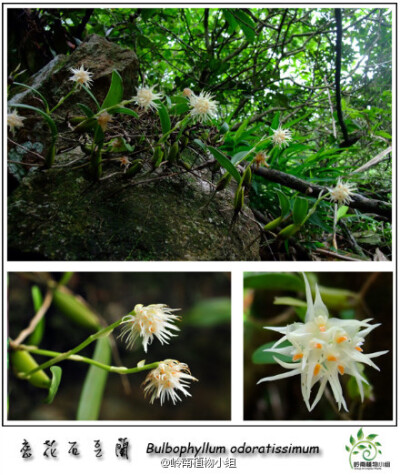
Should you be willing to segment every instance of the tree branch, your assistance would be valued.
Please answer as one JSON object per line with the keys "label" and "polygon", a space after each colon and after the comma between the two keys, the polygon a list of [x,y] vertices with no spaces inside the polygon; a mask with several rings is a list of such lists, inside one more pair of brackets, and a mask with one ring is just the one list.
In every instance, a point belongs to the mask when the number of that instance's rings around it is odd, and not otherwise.
{"label": "tree branch", "polygon": [[342,14],[340,8],[335,8],[336,28],[336,68],[335,72],[336,104],[339,124],[343,135],[345,144],[347,144],[348,140],[348,133],[343,117],[342,109],[341,104],[341,90],[340,86],[341,68],[342,41]]}
{"label": "tree branch", "polygon": [[[253,168],[253,173],[262,177],[271,182],[277,183],[300,192],[308,196],[318,198],[321,192],[325,193],[328,191],[326,187],[309,183],[309,182],[277,170],[266,168]],[[386,202],[378,200],[368,199],[361,195],[355,193],[349,206],[364,213],[372,213],[383,218],[384,221],[391,221],[392,210],[390,204]]]}

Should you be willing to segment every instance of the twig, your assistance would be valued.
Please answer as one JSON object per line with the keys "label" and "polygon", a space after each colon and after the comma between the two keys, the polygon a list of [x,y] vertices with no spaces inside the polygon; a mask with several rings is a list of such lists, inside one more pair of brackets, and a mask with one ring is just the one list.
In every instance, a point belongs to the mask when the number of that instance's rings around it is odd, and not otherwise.
{"label": "twig", "polygon": [[388,148],[381,152],[370,160],[365,164],[350,173],[350,175],[351,175],[365,171],[370,168],[383,161],[387,154],[391,153],[392,151],[392,146],[389,146]]}
{"label": "twig", "polygon": [[324,82],[327,88],[328,99],[331,113],[332,121],[332,132],[335,139],[337,138],[337,134],[335,121],[334,114],[333,105],[331,99],[329,87],[326,76],[324,76]]}
{"label": "twig", "polygon": [[11,139],[9,137],[6,139],[14,145],[22,149],[26,152],[31,154],[44,161],[45,161],[45,157],[44,157],[37,152],[31,150],[15,142]]}
{"label": "twig", "polygon": [[49,289],[46,294],[45,298],[41,306],[38,311],[29,323],[28,327],[21,331],[17,338],[12,342],[12,346],[16,345],[20,345],[34,330],[49,308],[53,298],[53,292]]}
{"label": "twig", "polygon": [[329,256],[334,257],[338,259],[349,261],[353,261],[357,262],[361,259],[357,259],[352,257],[339,254],[328,250],[319,248],[314,250],[315,253],[323,254]]}

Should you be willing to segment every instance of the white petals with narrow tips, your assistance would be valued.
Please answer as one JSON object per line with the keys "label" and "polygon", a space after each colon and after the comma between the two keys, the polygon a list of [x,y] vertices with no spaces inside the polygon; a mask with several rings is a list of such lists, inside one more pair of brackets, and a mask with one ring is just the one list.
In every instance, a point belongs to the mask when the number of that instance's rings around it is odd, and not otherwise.
{"label": "white petals with narrow tips", "polygon": [[[354,377],[362,400],[364,399],[364,393],[363,384],[369,384],[363,375],[360,364],[365,364],[379,370],[372,359],[387,353],[387,351],[381,351],[370,354],[362,354],[362,348],[365,336],[381,324],[370,324],[370,319],[360,321],[353,319],[343,320],[329,317],[328,309],[323,302],[317,284],[315,290],[315,299],[313,303],[310,286],[306,277],[303,273],[306,290],[307,310],[304,323],[295,323],[282,327],[265,327],[270,330],[276,331],[284,335],[281,339],[276,342],[271,349],[264,350],[291,357],[292,363],[284,362],[277,357],[273,357],[279,365],[291,371],[274,376],[261,379],[258,383],[282,379],[300,374],[302,396],[309,411],[313,410],[321,398],[328,382],[339,410],[343,407],[347,412],[347,406],[344,398],[340,381],[340,376],[348,374]],[[319,382],[320,386],[312,403],[310,402],[312,387]],[[279,345],[286,341],[291,345],[278,349]]]}
{"label": "white petals with narrow tips", "polygon": [[288,129],[284,129],[280,126],[277,130],[272,129],[274,132],[272,136],[272,144],[281,148],[289,145],[289,143],[292,139],[292,135],[290,130]]}
{"label": "white petals with narrow tips", "polygon": [[154,86],[150,87],[141,87],[137,88],[137,95],[132,98],[137,102],[138,106],[146,111],[149,109],[157,110],[159,106],[153,101],[160,100],[163,96],[159,93],[153,93]]}
{"label": "white petals with narrow tips", "polygon": [[70,67],[70,71],[74,74],[69,79],[75,82],[80,86],[85,86],[89,88],[91,84],[94,81],[90,78],[94,75],[87,70],[85,70],[83,64],[79,69],[71,68]]}
{"label": "white petals with narrow tips", "polygon": [[7,124],[10,129],[11,133],[14,133],[15,129],[23,126],[23,120],[25,120],[25,118],[21,116],[19,116],[17,112],[14,110],[7,114]]}
{"label": "white petals with narrow tips", "polygon": [[176,360],[168,359],[167,360],[160,362],[157,368],[149,372],[143,384],[145,396],[150,395],[150,403],[152,404],[155,399],[160,399],[160,403],[162,406],[165,400],[170,399],[174,404],[181,399],[177,393],[177,390],[186,396],[191,396],[187,389],[190,381],[199,381],[191,375],[187,365]]}
{"label": "white petals with narrow tips", "polygon": [[124,316],[122,324],[125,326],[120,335],[121,338],[126,337],[126,340],[128,349],[132,349],[137,338],[141,336],[144,351],[147,352],[147,346],[152,343],[155,336],[162,344],[169,343],[170,337],[176,336],[170,330],[179,331],[178,327],[171,323],[181,318],[172,314],[177,309],[171,309],[163,304],[156,304],[145,306],[138,304],[130,315]]}
{"label": "white petals with narrow tips", "polygon": [[207,120],[216,116],[217,112],[217,108],[218,102],[212,99],[211,94],[206,92],[201,92],[198,96],[192,93],[188,98],[189,98],[190,105],[192,108],[190,112],[191,116],[197,119],[201,122],[207,121]]}
{"label": "white petals with narrow tips", "polygon": [[352,194],[353,196],[356,189],[356,185],[351,183],[346,183],[341,181],[341,178],[339,178],[336,186],[332,188],[328,188],[330,195],[330,200],[338,203],[339,205],[348,204],[352,201]]}

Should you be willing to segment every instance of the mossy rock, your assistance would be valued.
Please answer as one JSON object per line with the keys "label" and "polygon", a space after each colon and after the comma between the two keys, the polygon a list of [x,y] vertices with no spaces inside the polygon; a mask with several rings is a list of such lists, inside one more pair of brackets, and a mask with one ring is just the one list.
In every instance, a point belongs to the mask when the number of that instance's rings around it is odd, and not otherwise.
{"label": "mossy rock", "polygon": [[[9,199],[8,218],[9,260],[139,260],[143,261],[188,260],[222,261],[231,260],[259,260],[259,231],[252,219],[251,211],[246,207],[232,227],[232,194],[227,190],[219,194],[207,205],[211,194],[205,190],[205,182],[188,174],[172,178],[151,176],[154,180],[137,177],[130,181],[120,174],[95,184],[85,178],[81,170],[53,169],[43,171],[34,171],[25,178]],[[75,157],[73,152],[63,157],[57,157],[57,161],[72,161]],[[138,180],[146,182],[137,185]]]}

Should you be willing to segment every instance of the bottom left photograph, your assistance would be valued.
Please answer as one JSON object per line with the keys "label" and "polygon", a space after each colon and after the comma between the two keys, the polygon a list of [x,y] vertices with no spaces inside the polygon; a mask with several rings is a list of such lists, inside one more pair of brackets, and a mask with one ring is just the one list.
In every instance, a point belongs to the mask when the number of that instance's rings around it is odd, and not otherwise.
{"label": "bottom left photograph", "polygon": [[194,421],[231,420],[231,277],[229,273],[213,272],[79,272],[73,273],[13,272],[8,274],[8,350],[7,421],[110,421],[187,420]]}

